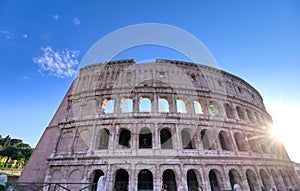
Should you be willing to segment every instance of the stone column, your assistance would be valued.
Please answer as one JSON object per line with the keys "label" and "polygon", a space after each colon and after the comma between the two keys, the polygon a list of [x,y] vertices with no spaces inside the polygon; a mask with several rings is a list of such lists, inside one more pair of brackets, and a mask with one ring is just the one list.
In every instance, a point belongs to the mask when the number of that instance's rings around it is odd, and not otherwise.
{"label": "stone column", "polygon": [[152,107],[151,105],[152,108],[151,109],[152,113],[158,113],[158,97],[156,93],[154,93],[152,103]]}
{"label": "stone column", "polygon": [[107,166],[107,170],[106,175],[104,172],[104,174],[106,177],[106,182],[107,180],[106,187],[108,191],[113,190],[114,186],[114,183],[115,177],[113,177],[113,173],[112,171],[113,169],[111,164],[108,164]]}
{"label": "stone column", "polygon": [[111,153],[113,153],[115,149],[115,145],[117,142],[116,143],[116,139],[118,136],[116,134],[116,126],[118,126],[114,123],[113,122],[112,127],[110,131],[109,142],[108,149],[109,153],[113,154]]}
{"label": "stone column", "polygon": [[169,107],[170,113],[177,113],[176,101],[176,97],[173,95],[170,96],[171,102],[169,103]]}
{"label": "stone column", "polygon": [[179,183],[177,184],[183,186],[185,188],[187,186],[186,171],[186,170],[182,163],[178,164],[180,165],[180,168],[179,175],[181,178]]}
{"label": "stone column", "polygon": [[131,131],[131,139],[130,144],[131,142],[130,147],[130,148],[133,152],[137,152],[139,140],[138,142],[139,135],[138,137],[139,134],[134,130],[135,131]]}
{"label": "stone column", "polygon": [[118,96],[113,98],[115,99],[114,106],[114,112],[112,113],[118,113],[116,114],[121,113],[121,108],[120,110],[121,106],[121,101],[122,97],[120,96]]}
{"label": "stone column", "polygon": [[175,146],[176,150],[181,150],[182,148],[181,138],[180,133],[181,135],[180,131],[181,129],[177,123],[175,125],[175,134],[174,132],[175,138],[174,136]]}
{"label": "stone column", "polygon": [[134,113],[139,112],[139,97],[137,92],[136,95],[132,98],[133,100],[133,111]]}
{"label": "stone column", "polygon": [[229,179],[229,177],[226,172],[226,168],[224,164],[222,167],[222,171],[221,174],[222,172],[222,177],[219,178],[221,178],[221,182],[219,183],[223,184],[223,189],[226,190],[231,190],[231,185]]}
{"label": "stone column", "polygon": [[204,167],[206,166],[201,166],[201,172],[203,179],[202,185],[205,191],[206,190],[211,190],[209,179],[207,168]]}
{"label": "stone column", "polygon": [[160,171],[159,164],[156,164],[155,167],[155,171],[153,175],[154,179],[153,178],[154,184],[153,184],[154,186],[153,190],[160,190],[160,189],[162,185],[162,175]]}
{"label": "stone column", "polygon": [[137,173],[135,169],[135,164],[132,164],[131,167],[129,174],[129,186],[128,190],[130,191],[133,190],[137,190],[137,186],[138,178],[137,179],[138,173],[137,175],[138,171]]}
{"label": "stone column", "polygon": [[238,152],[240,152],[238,148],[237,143],[236,144],[235,140],[232,130],[230,131],[229,132],[230,135],[229,136],[231,137],[230,141],[231,139],[231,143],[230,143],[232,146],[232,148],[235,153],[235,155],[238,155]]}
{"label": "stone column", "polygon": [[113,144],[112,145],[113,149],[117,149],[118,145],[119,145],[118,140],[119,142],[119,124],[115,124],[114,128],[115,130],[115,131],[112,137],[111,137]]}
{"label": "stone column", "polygon": [[244,167],[240,166],[240,175],[242,183],[241,184],[243,185],[240,185],[242,189],[242,190],[249,191],[250,191],[250,188],[249,187],[247,178],[246,173],[247,168],[242,168]]}
{"label": "stone column", "polygon": [[153,149],[160,149],[160,141],[159,137],[160,139],[159,135],[158,124],[157,123],[153,124],[155,125],[154,135],[153,138],[154,136],[153,143]]}
{"label": "stone column", "polygon": [[96,148],[95,144],[96,140],[95,139],[97,138],[98,134],[96,127],[96,123],[95,125],[94,123],[91,131],[93,133],[89,136],[91,137],[89,144],[89,147],[87,152],[89,152],[86,154],[90,155],[93,155],[93,152]]}

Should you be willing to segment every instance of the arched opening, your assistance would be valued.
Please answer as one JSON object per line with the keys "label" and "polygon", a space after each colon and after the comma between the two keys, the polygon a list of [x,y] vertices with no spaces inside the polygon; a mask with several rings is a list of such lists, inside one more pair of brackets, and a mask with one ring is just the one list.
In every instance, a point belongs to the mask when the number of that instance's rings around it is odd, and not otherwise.
{"label": "arched opening", "polygon": [[102,109],[105,115],[106,114],[114,113],[114,105],[115,101],[113,99],[109,98],[106,99],[105,98],[102,104]]}
{"label": "arched opening", "polygon": [[217,103],[215,102],[211,102],[209,105],[209,106],[208,110],[210,115],[215,116],[220,116],[220,110]]}
{"label": "arched opening", "polygon": [[194,149],[193,142],[192,144],[192,139],[189,132],[185,129],[184,128],[181,132],[182,145],[183,149]]}
{"label": "arched opening", "polygon": [[144,128],[141,129],[139,133],[139,148],[152,148],[152,134],[149,128],[144,127]]}
{"label": "arched opening", "polygon": [[100,177],[104,175],[103,171],[101,170],[94,170],[92,174],[92,182],[93,184],[91,188],[91,191],[97,191],[97,184]]}
{"label": "arched opening", "polygon": [[221,131],[219,134],[219,139],[222,150],[229,150],[227,151],[231,150],[231,145],[228,135],[227,137],[227,133],[225,131]]}
{"label": "arched opening", "polygon": [[250,191],[256,191],[257,187],[258,189],[256,177],[254,172],[252,170],[248,169],[246,172],[246,176],[248,184]]}
{"label": "arched opening", "polygon": [[271,185],[269,183],[269,178],[266,172],[264,172],[266,171],[262,169],[260,170],[260,174],[262,182],[262,183],[266,191],[268,188],[270,188]]}
{"label": "arched opening", "polygon": [[195,114],[203,114],[203,109],[201,103],[198,101],[193,101],[194,109]]}
{"label": "arched opening", "polygon": [[246,141],[243,136],[239,133],[235,133],[234,136],[237,147],[239,151],[247,151]]}
{"label": "arched opening", "polygon": [[218,179],[217,180],[217,176],[215,172],[213,171],[215,170],[210,170],[209,174],[209,178],[211,189],[213,191],[219,191],[221,190]]}
{"label": "arched opening", "polygon": [[284,174],[282,170],[280,168],[279,172],[279,176],[280,175],[285,185],[285,187],[288,187],[289,183],[288,184],[287,178]]}
{"label": "arched opening", "polygon": [[129,177],[128,173],[127,171],[123,169],[119,169],[118,171],[117,169],[115,180],[115,191],[128,191]]}
{"label": "arched opening", "polygon": [[187,113],[186,105],[184,101],[181,99],[177,99],[176,102],[177,112],[180,113]]}
{"label": "arched opening", "polygon": [[234,184],[242,185],[241,177],[237,170],[233,169],[232,168],[229,172],[229,176],[230,184],[233,191],[234,188]]}
{"label": "arched opening", "polygon": [[159,112],[169,112],[169,103],[167,99],[163,98],[159,98],[158,104],[158,108]]}
{"label": "arched opening", "polygon": [[138,191],[153,191],[153,177],[151,171],[147,170],[148,169],[144,169],[140,171],[138,175]]}
{"label": "arched opening", "polygon": [[266,143],[262,142],[261,143],[261,149],[263,153],[268,154],[269,153]]}
{"label": "arched opening", "polygon": [[258,123],[261,123],[261,121],[257,112],[255,111],[254,110],[254,115]]}
{"label": "arched opening", "polygon": [[170,131],[167,129],[165,128],[161,130],[160,133],[161,149],[171,149],[173,148],[172,143],[172,137]]}
{"label": "arched opening", "polygon": [[188,191],[198,191],[198,188],[199,186],[196,174],[194,171],[195,170],[190,169],[189,171],[188,169],[187,176],[187,181]]}
{"label": "arched opening", "polygon": [[191,77],[191,81],[192,81],[196,82],[197,80],[196,75],[195,74],[191,74],[190,77]]}
{"label": "arched opening", "polygon": [[250,122],[255,122],[254,117],[252,113],[249,109],[246,109],[246,111],[248,118]]}
{"label": "arched opening", "polygon": [[233,109],[229,104],[225,104],[225,106],[226,114],[227,118],[232,119],[234,119],[234,114]]}
{"label": "arched opening", "polygon": [[245,120],[245,116],[244,112],[240,106],[237,106],[236,109],[239,119],[244,120]]}
{"label": "arched opening", "polygon": [[209,105],[208,111],[209,109],[209,114],[213,116],[220,116],[220,110],[219,106],[217,102],[211,101]]}
{"label": "arched opening", "polygon": [[256,137],[252,135],[253,136],[249,135],[247,136],[248,140],[248,141],[251,151],[256,152],[258,152],[258,146],[256,142]]}
{"label": "arched opening", "polygon": [[163,173],[163,184],[167,186],[167,191],[175,191],[177,190],[176,181],[175,175],[173,171],[169,169],[167,171],[166,169]]}
{"label": "arched opening", "polygon": [[284,189],[281,185],[278,174],[276,172],[273,168],[271,171],[272,177],[274,181],[276,188],[276,190],[284,190]]}
{"label": "arched opening", "polygon": [[261,125],[266,125],[265,122],[263,115],[261,113],[260,117],[260,121]]}
{"label": "arched opening", "polygon": [[233,171],[229,171],[229,176],[230,184],[233,191],[235,182],[234,176],[232,172]]}
{"label": "arched opening", "polygon": [[290,186],[293,187],[295,187],[297,184],[295,179],[293,178],[297,175],[295,173],[294,176],[292,175],[294,171],[295,171],[293,167],[292,166],[291,170],[286,169],[286,173],[287,177],[290,182]]}
{"label": "arched opening", "polygon": [[122,99],[121,104],[121,112],[123,113],[132,112],[133,110],[133,100],[130,98],[125,98],[127,99]]}
{"label": "arched opening", "polygon": [[109,141],[109,137],[110,133],[108,129],[104,128],[105,129],[101,129],[99,133],[99,142],[98,149],[108,149]]}
{"label": "arched opening", "polygon": [[148,98],[141,97],[140,100],[139,107],[139,111],[142,112],[151,112],[151,100]]}
{"label": "arched opening", "polygon": [[203,129],[200,134],[201,134],[201,142],[204,150],[214,150],[215,148],[214,144],[212,142],[212,137],[209,136],[211,136],[208,130],[204,129]]}
{"label": "arched opening", "polygon": [[120,131],[119,138],[119,146],[122,148],[130,148],[130,146],[131,132],[129,130],[125,129],[121,129]]}

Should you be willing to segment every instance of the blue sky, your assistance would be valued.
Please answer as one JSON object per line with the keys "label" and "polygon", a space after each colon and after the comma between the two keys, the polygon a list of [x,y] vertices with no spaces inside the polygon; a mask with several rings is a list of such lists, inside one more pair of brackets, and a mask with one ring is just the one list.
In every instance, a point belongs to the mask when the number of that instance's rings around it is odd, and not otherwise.
{"label": "blue sky", "polygon": [[[278,132],[285,135],[284,142],[292,159],[300,163],[300,156],[293,146],[300,144],[296,136],[299,132],[300,125],[297,120],[297,114],[300,107],[300,73],[300,2],[296,0],[288,0],[284,1],[270,0],[263,1],[255,0],[217,0],[171,1],[167,0],[139,1],[29,1],[1,0],[0,5],[0,44],[1,60],[0,81],[1,86],[0,113],[0,133],[5,136],[10,135],[17,138],[21,138],[34,147],[51,119],[74,77],[72,72],[76,71],[81,59],[91,46],[106,35],[120,28],[135,24],[146,23],[159,23],[166,24],[181,28],[194,35],[205,44],[217,61],[220,68],[243,78],[259,90],[264,99],[267,109],[273,116],[274,123],[280,124],[278,128]],[[164,47],[150,46],[130,48],[115,57],[121,59],[133,58],[137,61],[159,58],[176,59],[185,59],[185,57],[177,52]],[[42,66],[43,60],[37,61],[45,55],[58,54],[63,61],[74,64],[62,72],[59,68]]]}

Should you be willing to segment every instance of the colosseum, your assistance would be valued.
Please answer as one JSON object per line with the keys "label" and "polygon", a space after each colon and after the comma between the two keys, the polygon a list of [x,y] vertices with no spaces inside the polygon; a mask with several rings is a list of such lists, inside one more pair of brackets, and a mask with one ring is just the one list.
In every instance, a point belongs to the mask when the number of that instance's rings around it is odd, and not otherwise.
{"label": "colosseum", "polygon": [[[218,191],[223,190],[232,190],[235,184],[239,185],[244,191],[259,191],[274,188],[279,191],[300,188],[294,168],[283,145],[272,138],[269,133],[272,123],[272,118],[267,112],[261,96],[257,90],[244,80],[234,75],[210,66],[181,61],[158,59],[152,62],[138,63],[130,59],[88,65],[82,68],[69,89],[49,125],[45,130],[36,148],[19,179],[19,182],[40,182],[83,183],[81,184],[66,184],[70,190],[96,190],[98,180],[101,176],[105,177],[106,190],[113,191],[159,191],[164,184],[168,191],[176,191],[180,186],[189,191],[196,191],[200,185],[206,190]],[[86,189],[84,183],[96,183]]]}

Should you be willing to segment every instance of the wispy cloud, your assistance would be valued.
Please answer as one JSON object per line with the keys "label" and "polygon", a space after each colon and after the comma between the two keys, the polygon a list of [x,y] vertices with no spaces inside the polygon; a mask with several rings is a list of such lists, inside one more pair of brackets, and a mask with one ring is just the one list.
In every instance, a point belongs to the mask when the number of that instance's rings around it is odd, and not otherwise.
{"label": "wispy cloud", "polygon": [[59,20],[59,15],[55,14],[56,15],[52,15],[53,19],[55,20]]}
{"label": "wispy cloud", "polygon": [[23,81],[24,80],[27,80],[31,78],[28,76],[22,76]]}
{"label": "wispy cloud", "polygon": [[71,77],[75,75],[76,73],[75,67],[80,63],[77,59],[78,55],[79,57],[79,51],[77,50],[62,49],[64,50],[56,49],[54,49],[50,46],[46,46],[48,47],[43,47],[40,49],[44,52],[41,56],[37,57],[33,57],[33,62],[37,63],[39,65],[41,73],[42,72],[48,72],[50,75],[61,78]]}
{"label": "wispy cloud", "polygon": [[28,34],[22,34],[22,38],[26,39],[27,37],[28,39]]}
{"label": "wispy cloud", "polygon": [[73,21],[74,25],[77,26],[80,24],[80,20],[78,18],[74,18]]}
{"label": "wispy cloud", "polygon": [[6,38],[7,39],[11,39],[13,37],[13,33],[8,30],[0,30],[0,34]]}

